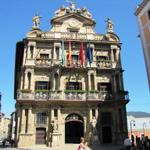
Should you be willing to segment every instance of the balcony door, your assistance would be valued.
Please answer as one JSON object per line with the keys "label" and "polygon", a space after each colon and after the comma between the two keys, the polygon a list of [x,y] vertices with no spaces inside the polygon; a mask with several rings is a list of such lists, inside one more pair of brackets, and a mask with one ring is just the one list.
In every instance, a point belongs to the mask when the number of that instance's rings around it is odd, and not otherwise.
{"label": "balcony door", "polygon": [[66,85],[66,89],[69,90],[82,90],[82,83],[80,82],[67,82]]}

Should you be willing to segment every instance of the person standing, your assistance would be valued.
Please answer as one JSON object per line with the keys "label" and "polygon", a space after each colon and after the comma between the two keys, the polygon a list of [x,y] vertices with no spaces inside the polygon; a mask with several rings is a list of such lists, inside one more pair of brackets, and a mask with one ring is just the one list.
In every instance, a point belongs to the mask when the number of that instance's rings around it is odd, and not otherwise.
{"label": "person standing", "polygon": [[132,143],[130,139],[127,137],[124,141],[125,150],[130,150],[131,148]]}
{"label": "person standing", "polygon": [[82,136],[80,139],[80,143],[78,149],[79,150],[85,150],[87,146],[87,142],[85,142],[85,140]]}

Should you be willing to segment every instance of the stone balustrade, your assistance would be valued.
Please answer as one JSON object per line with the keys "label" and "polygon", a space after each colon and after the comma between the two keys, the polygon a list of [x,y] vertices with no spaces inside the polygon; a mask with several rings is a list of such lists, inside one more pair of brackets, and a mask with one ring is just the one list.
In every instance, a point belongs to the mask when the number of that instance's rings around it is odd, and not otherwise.
{"label": "stone balustrade", "polygon": [[38,58],[38,60],[37,58],[35,62],[36,66],[43,67],[47,67],[51,66],[51,59],[42,59]]}
{"label": "stone balustrade", "polygon": [[72,40],[70,39],[79,40],[93,40],[98,41],[102,40],[103,36],[98,34],[90,33],[85,34],[87,33],[77,33],[61,32],[45,32],[41,34],[41,38],[48,39],[56,39],[54,38],[59,39],[68,39]]}
{"label": "stone balustrade", "polygon": [[96,93],[74,92],[66,92],[68,93],[62,92],[57,92],[51,91],[53,92],[47,91],[43,91],[45,92],[40,91],[38,92],[25,93],[23,92],[18,92],[17,99],[20,100],[63,100],[61,101],[65,100],[69,100],[72,101],[70,100],[84,101],[88,101],[92,100],[103,101],[105,100],[108,94],[99,92],[100,93]]}

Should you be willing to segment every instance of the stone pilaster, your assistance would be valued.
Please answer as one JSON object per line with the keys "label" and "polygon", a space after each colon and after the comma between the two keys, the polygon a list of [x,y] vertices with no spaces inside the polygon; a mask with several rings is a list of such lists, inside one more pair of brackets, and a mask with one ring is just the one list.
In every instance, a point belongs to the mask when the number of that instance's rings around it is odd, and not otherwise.
{"label": "stone pilaster", "polygon": [[26,124],[25,115],[25,109],[23,107],[22,112],[21,125],[21,129],[20,133],[23,133],[21,134],[25,133],[25,122]]}

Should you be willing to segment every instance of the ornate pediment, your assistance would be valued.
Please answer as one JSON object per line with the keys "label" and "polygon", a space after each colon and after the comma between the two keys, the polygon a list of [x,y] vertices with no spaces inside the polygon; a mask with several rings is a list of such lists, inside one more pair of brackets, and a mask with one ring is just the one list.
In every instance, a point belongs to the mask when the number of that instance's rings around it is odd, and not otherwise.
{"label": "ornate pediment", "polygon": [[95,21],[94,20],[90,18],[86,18],[86,17],[80,14],[73,12],[73,13],[62,15],[64,16],[59,16],[55,18],[54,17],[51,21],[52,24],[63,23],[65,21],[70,19],[71,18],[75,24],[76,21],[77,22],[82,22],[84,24],[93,26],[91,25],[95,25]]}

